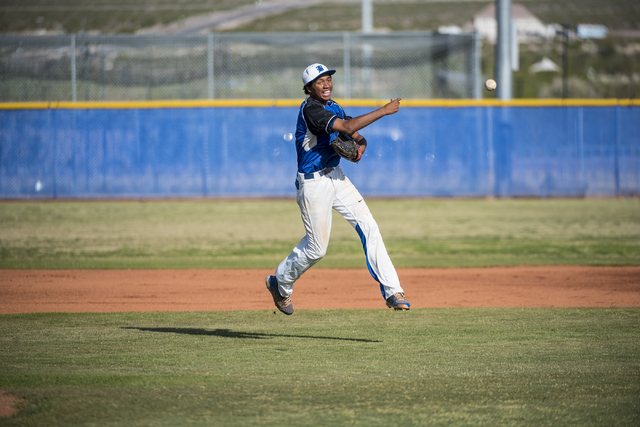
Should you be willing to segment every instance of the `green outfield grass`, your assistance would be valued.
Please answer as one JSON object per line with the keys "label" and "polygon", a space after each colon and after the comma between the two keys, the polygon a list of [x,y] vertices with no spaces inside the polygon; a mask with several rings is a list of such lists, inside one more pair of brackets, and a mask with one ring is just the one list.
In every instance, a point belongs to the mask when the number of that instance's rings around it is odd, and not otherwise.
{"label": "green outfield grass", "polygon": [[0,315],[0,389],[20,398],[20,415],[0,420],[4,426],[48,425],[53,426],[309,425],[560,426],[637,426],[640,420],[640,308],[584,308],[476,309],[422,309],[399,313],[388,310],[298,310],[294,316],[275,315],[272,310],[224,312]]}
{"label": "green outfield grass", "polygon": [[[153,201],[1,202],[0,208],[0,268],[272,268],[286,256],[304,234],[298,207],[294,200],[204,201]],[[463,200],[447,199],[374,199],[367,201],[379,225],[391,257],[397,267],[468,267],[472,266],[568,264],[579,265],[640,265],[640,199]],[[328,254],[316,267],[366,267],[358,234],[340,217],[334,214],[334,224]]]}
{"label": "green outfield grass", "polygon": [[[638,425],[640,418],[640,309],[636,308],[486,308],[453,309],[375,310],[299,310],[291,317],[269,310],[222,312],[1,315],[0,320],[0,392],[18,397],[18,415],[0,419],[0,425],[86,426],[90,425],[163,426],[200,425],[440,425],[444,426],[513,425],[565,426]],[[0,268],[220,268],[275,267],[304,234],[294,200],[205,201],[0,202]],[[640,201],[635,199],[579,200],[422,200],[394,199],[369,201],[396,266],[474,266],[535,264],[640,265]],[[358,236],[345,221],[336,216],[328,255],[317,267],[365,267]]]}

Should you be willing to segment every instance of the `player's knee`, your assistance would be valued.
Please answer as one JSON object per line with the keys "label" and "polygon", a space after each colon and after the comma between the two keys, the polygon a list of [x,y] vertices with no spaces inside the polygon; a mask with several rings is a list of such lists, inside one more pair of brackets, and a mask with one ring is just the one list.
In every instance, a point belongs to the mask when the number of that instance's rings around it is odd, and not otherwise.
{"label": "player's knee", "polygon": [[311,262],[315,263],[319,261],[326,255],[327,249],[326,247],[322,247],[313,245],[313,246],[308,247],[306,253],[307,257]]}
{"label": "player's knee", "polygon": [[326,250],[313,250],[308,253],[308,259],[314,263],[315,263],[321,260],[326,254]]}

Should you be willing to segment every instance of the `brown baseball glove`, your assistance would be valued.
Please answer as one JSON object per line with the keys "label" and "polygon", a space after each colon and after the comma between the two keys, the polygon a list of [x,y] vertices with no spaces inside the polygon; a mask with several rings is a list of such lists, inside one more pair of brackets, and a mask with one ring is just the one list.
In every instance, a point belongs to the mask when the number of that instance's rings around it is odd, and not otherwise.
{"label": "brown baseball glove", "polygon": [[344,133],[340,133],[338,137],[331,142],[331,145],[335,152],[343,158],[352,162],[356,163],[359,161],[358,156],[358,150],[359,146],[352,137]]}

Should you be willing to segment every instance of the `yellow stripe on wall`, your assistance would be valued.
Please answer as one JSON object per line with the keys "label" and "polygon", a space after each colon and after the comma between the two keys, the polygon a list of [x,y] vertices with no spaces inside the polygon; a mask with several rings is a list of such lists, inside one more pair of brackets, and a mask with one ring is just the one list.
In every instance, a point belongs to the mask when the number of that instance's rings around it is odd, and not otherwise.
{"label": "yellow stripe on wall", "polygon": [[[0,103],[0,110],[35,109],[129,109],[174,108],[223,107],[298,107],[304,99],[263,99],[237,100],[176,100],[142,101],[106,101],[84,102],[32,102]],[[450,108],[465,107],[476,107],[497,106],[514,107],[599,106],[640,106],[640,100],[636,99],[515,99],[508,101],[503,101],[495,99],[428,99],[424,100],[403,100],[401,104],[404,107],[446,107]],[[380,107],[386,104],[389,100],[365,99],[335,99],[341,106],[366,107]]]}
{"label": "yellow stripe on wall", "polygon": [[[294,105],[292,100],[263,100],[254,99],[250,100],[170,100],[148,101],[106,101],[84,102],[71,102],[67,101],[59,102],[34,102],[12,103],[0,103],[0,109],[134,109],[157,108],[186,108],[209,107],[265,107],[274,106],[274,107]],[[295,105],[298,106],[302,101],[296,100]]]}

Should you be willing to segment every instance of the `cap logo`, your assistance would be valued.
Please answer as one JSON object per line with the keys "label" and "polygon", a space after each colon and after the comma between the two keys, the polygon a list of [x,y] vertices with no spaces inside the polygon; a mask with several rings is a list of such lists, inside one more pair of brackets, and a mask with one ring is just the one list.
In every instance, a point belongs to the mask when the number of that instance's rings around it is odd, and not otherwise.
{"label": "cap logo", "polygon": [[323,64],[315,63],[308,66],[304,71],[302,75],[302,81],[305,86],[320,76],[325,74],[332,75],[337,71],[329,69]]}

